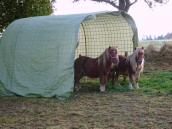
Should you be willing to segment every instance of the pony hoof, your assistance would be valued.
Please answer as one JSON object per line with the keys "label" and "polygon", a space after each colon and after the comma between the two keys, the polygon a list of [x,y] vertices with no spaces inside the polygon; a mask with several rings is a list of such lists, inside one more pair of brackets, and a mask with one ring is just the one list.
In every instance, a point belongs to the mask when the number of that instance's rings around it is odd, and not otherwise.
{"label": "pony hoof", "polygon": [[131,90],[135,89],[133,87],[129,85],[129,89]]}
{"label": "pony hoof", "polygon": [[100,92],[105,92],[105,86],[100,86]]}
{"label": "pony hoof", "polygon": [[136,89],[139,89],[139,86],[136,86]]}
{"label": "pony hoof", "polygon": [[139,85],[137,83],[135,87],[137,89],[139,89]]}
{"label": "pony hoof", "polygon": [[76,86],[78,87],[74,87],[74,92],[79,92],[80,88],[81,87]]}

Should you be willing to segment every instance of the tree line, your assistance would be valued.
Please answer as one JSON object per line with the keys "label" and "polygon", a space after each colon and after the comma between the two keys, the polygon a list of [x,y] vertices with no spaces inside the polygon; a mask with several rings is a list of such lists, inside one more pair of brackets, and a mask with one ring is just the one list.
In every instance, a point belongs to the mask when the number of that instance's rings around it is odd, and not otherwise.
{"label": "tree line", "polygon": [[165,35],[154,36],[148,35],[150,36],[145,36],[145,37],[141,39],[143,40],[167,40],[172,39],[172,32],[171,32],[169,33],[168,33]]}

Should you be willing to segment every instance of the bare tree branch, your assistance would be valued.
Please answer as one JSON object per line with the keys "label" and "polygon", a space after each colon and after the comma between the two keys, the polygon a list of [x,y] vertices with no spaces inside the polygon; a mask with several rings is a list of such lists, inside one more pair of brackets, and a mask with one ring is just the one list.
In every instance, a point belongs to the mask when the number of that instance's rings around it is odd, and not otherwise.
{"label": "bare tree branch", "polygon": [[[117,0],[92,0],[90,1],[101,2],[108,3],[109,4],[116,8],[120,8],[119,7],[117,4]],[[81,0],[79,0],[74,0],[74,2],[77,2]]]}
{"label": "bare tree branch", "polygon": [[[136,0],[132,2],[130,2],[130,0],[122,0],[123,1],[125,2],[125,5],[123,11],[124,11],[128,12],[130,7],[131,6],[137,2],[139,0]],[[121,2],[121,0],[120,0],[119,2]]]}
{"label": "bare tree branch", "polygon": [[138,0],[133,1],[135,2],[130,3],[130,7],[131,6],[137,2]]}
{"label": "bare tree branch", "polygon": [[149,7],[152,8],[152,4],[154,4],[152,2],[148,0],[144,0]]}
{"label": "bare tree branch", "polygon": [[113,6],[114,7],[115,7],[119,9],[119,5],[118,7],[117,2],[116,0],[91,0],[93,1],[100,2],[104,2],[109,4]]}
{"label": "bare tree branch", "polygon": [[156,2],[162,4],[166,4],[170,1],[168,0],[153,0]]}
{"label": "bare tree branch", "polygon": [[151,7],[157,3],[162,4],[166,4],[170,1],[168,0],[144,0],[150,8],[153,8]]}
{"label": "bare tree branch", "polygon": [[[131,0],[89,0],[92,1],[99,2],[103,2],[111,5],[119,10],[121,10],[127,12],[129,11],[130,7],[136,3],[137,1],[138,3],[138,0],[134,0],[132,3]],[[169,0],[144,0],[147,5],[151,8],[157,3],[161,4],[165,4],[168,3]],[[82,0],[73,0],[73,2],[77,2]]]}

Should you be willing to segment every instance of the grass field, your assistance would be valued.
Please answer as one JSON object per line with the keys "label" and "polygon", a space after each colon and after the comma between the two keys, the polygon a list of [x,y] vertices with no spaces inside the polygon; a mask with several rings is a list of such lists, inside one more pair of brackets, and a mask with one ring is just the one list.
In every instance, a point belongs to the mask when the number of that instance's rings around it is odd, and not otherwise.
{"label": "grass field", "polygon": [[72,129],[140,129],[138,128],[147,129],[171,129],[172,127],[172,72],[164,71],[159,72],[151,72],[145,73],[141,76],[140,85],[140,89],[136,90],[129,90],[127,86],[128,82],[124,82],[120,80],[123,86],[113,87],[109,84],[108,89],[106,93],[99,93],[98,88],[98,82],[85,83],[80,92],[76,94],[71,98],[67,100],[63,101],[58,100],[53,98],[34,98],[12,97],[0,97],[0,128],[5,129]]}
{"label": "grass field", "polygon": [[[172,95],[172,72],[168,72],[167,71],[163,72],[159,72],[147,73],[142,74],[141,79],[139,81],[140,89],[134,90],[130,90],[128,87],[128,80],[124,81],[123,82],[123,78],[120,78],[120,85],[122,86],[112,86],[110,82],[108,85],[108,92],[116,93],[129,92],[133,92],[145,95]],[[88,87],[91,90],[97,90],[98,92],[99,86],[98,88],[99,82],[97,81],[90,81],[92,82],[88,82],[82,85],[86,86],[82,89],[81,90],[85,91],[89,91]]]}
{"label": "grass field", "polygon": [[138,45],[140,48],[142,46],[146,48],[146,47],[150,45],[150,44],[156,46],[154,47],[160,48],[165,44],[171,44],[172,46],[172,40],[154,40],[150,41],[140,41]]}

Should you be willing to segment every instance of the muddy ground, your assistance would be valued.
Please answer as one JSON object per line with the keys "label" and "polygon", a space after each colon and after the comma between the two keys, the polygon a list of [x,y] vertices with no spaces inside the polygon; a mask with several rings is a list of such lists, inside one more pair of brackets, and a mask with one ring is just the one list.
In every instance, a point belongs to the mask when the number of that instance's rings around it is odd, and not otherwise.
{"label": "muddy ground", "polygon": [[[99,93],[96,87],[95,89],[88,87],[81,89],[81,91],[69,100],[62,101],[52,98],[35,98],[13,97],[4,97],[0,98],[0,128],[5,129],[140,129],[172,129],[172,95],[150,95],[140,94],[136,92],[113,92]],[[172,70],[172,65],[168,62],[156,61],[150,60],[145,62],[145,73],[148,73],[152,71],[167,71]]]}

